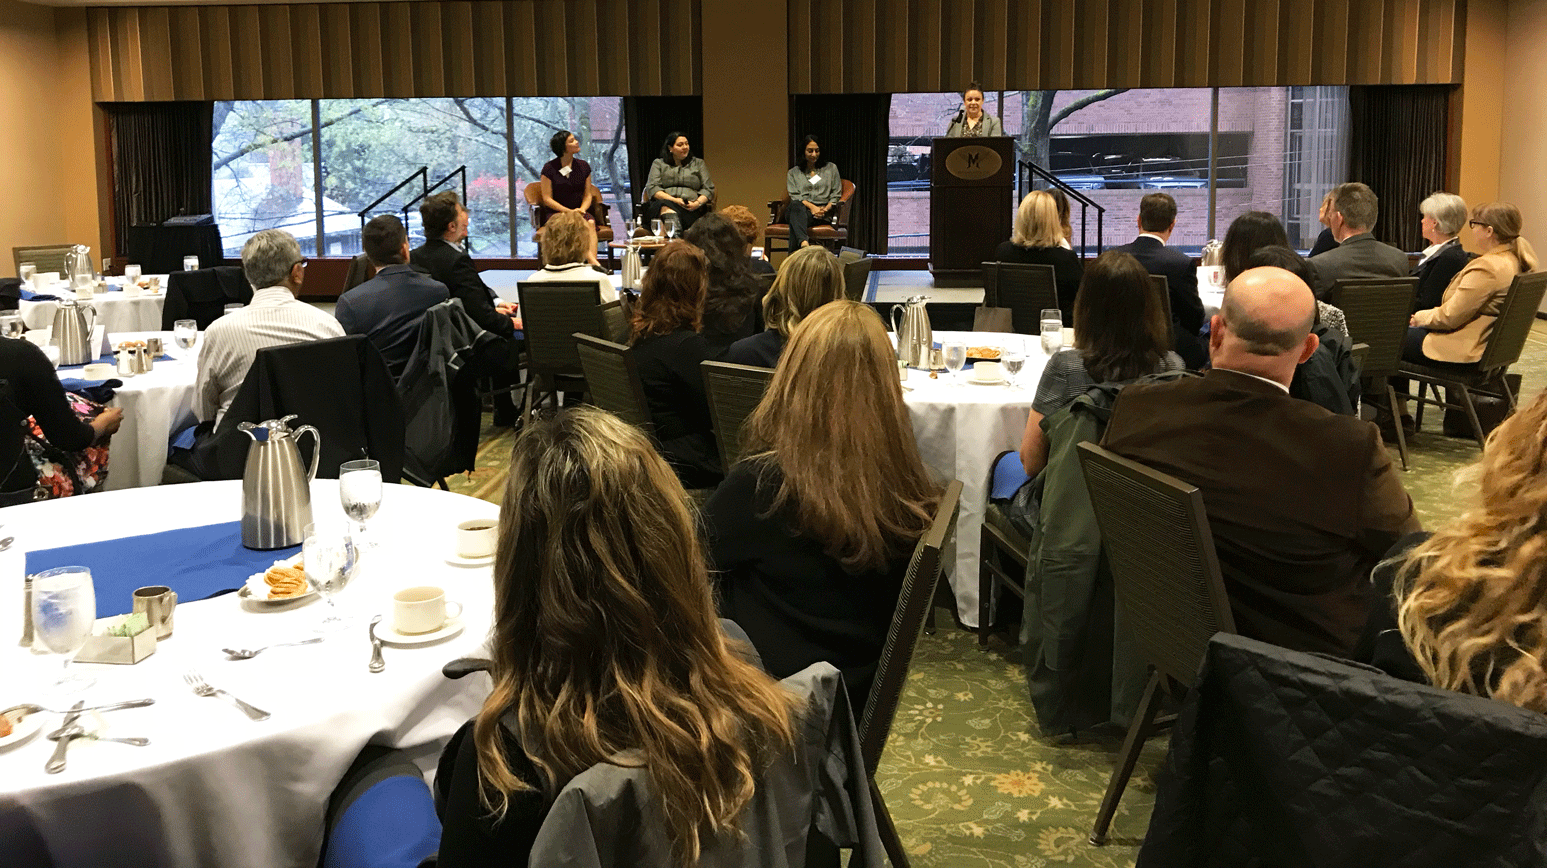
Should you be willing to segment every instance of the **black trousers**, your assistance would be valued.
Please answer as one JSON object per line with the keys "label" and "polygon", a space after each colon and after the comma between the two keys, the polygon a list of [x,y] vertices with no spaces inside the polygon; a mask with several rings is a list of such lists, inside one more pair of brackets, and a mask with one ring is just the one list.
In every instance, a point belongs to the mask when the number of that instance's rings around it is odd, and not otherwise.
{"label": "black trousers", "polygon": [[836,211],[829,211],[827,215],[822,217],[815,216],[802,202],[790,201],[786,211],[786,221],[790,228],[790,245],[791,251],[797,249],[805,242],[809,240],[809,228],[814,225],[831,225]]}
{"label": "black trousers", "polygon": [[[1428,357],[1423,351],[1423,339],[1430,333],[1428,329],[1420,327],[1409,327],[1402,351],[1402,360],[1453,372],[1465,372],[1477,370],[1477,363],[1458,363],[1438,361]],[[1404,377],[1391,377],[1390,384],[1399,395],[1410,395],[1410,381]]]}
{"label": "black trousers", "polygon": [[677,215],[679,233],[684,232],[695,222],[710,210],[707,202],[696,209],[688,209],[674,203],[657,198],[651,198],[644,203],[644,216],[647,221],[661,218],[664,213],[669,212]]}

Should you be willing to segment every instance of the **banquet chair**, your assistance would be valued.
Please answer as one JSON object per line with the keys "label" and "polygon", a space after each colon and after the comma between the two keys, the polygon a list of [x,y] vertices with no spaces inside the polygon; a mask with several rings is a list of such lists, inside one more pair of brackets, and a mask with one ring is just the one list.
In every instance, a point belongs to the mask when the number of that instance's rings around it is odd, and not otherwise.
{"label": "banquet chair", "polygon": [[982,263],[985,307],[1007,307],[1011,312],[1012,326],[1016,333],[1031,335],[1040,334],[1040,318],[1042,309],[1059,309],[1054,268],[1050,265],[1028,264],[989,261]]}
{"label": "banquet chair", "polygon": [[867,293],[869,280],[876,260],[862,254],[862,258],[841,262],[845,281],[845,296],[852,301],[864,302]]}
{"label": "banquet chair", "polygon": [[[1162,275],[1150,274],[1150,279],[1158,294],[1162,308],[1164,322],[1174,329],[1171,304],[1169,284],[1168,279]],[[1172,335],[1173,342],[1176,335]]]}
{"label": "banquet chair", "polygon": [[[1338,280],[1328,294],[1328,302],[1340,308],[1351,340],[1369,345],[1360,365],[1360,377],[1367,384],[1366,395],[1371,389],[1384,390],[1391,417],[1395,422],[1400,415],[1395,391],[1389,379],[1398,373],[1410,315],[1410,309],[1417,282],[1417,278]],[[1401,425],[1396,423],[1394,427],[1403,470],[1409,467],[1406,437]]]}
{"label": "banquet chair", "polygon": [[[1519,360],[1547,288],[1547,271],[1517,275],[1508,290],[1481,357],[1474,369],[1434,366],[1403,361],[1398,364],[1399,373],[1416,381],[1418,386],[1415,420],[1421,428],[1424,405],[1430,403],[1450,409],[1464,409],[1480,448],[1487,436],[1478,416],[1473,393],[1503,398],[1510,413],[1515,409],[1518,397],[1510,386],[1507,375],[1509,366]],[[1443,386],[1462,396],[1460,405],[1440,398],[1438,389]],[[1435,388],[1435,398],[1426,398],[1426,389],[1431,386]]]}
{"label": "banquet chair", "polygon": [[519,282],[518,287],[523,321],[528,372],[523,418],[530,418],[534,406],[551,397],[557,405],[559,391],[577,392],[587,390],[574,333],[599,336],[604,333],[606,319],[598,302],[595,282]]}
{"label": "banquet chair", "polygon": [[[847,240],[851,205],[856,186],[852,181],[843,178],[838,212],[832,224],[815,224],[811,226],[809,236],[811,242],[831,248]],[[789,194],[785,192],[782,199],[769,201],[770,217],[764,232],[764,248],[770,260],[774,251],[772,240],[783,240],[785,253],[791,252],[790,247],[789,225],[784,220],[784,214],[790,203]]]}
{"label": "banquet chair", "polygon": [[744,454],[741,444],[741,433],[744,423],[760,402],[773,375],[773,369],[714,361],[703,361],[701,367],[713,421],[713,428],[721,457],[723,472],[728,475]]}
{"label": "banquet chair", "polygon": [[[991,604],[996,587],[1002,587],[1023,602],[1025,594],[1025,575],[1030,555],[1031,539],[1011,522],[1001,504],[1009,501],[1028,480],[1017,450],[1004,450],[991,463],[986,487],[989,496],[980,533],[978,646],[980,650],[986,650],[992,625]],[[1013,571],[1006,569],[1005,558],[1017,566]]]}
{"label": "banquet chair", "polygon": [[861,747],[881,836],[893,868],[907,868],[909,863],[894,824],[874,778],[894,721],[901,695],[924,624],[927,610],[932,608],[936,589],[944,566],[942,551],[955,528],[963,485],[960,480],[951,480],[946,487],[931,524],[915,547],[882,652],[860,727]]}
{"label": "banquet chair", "polygon": [[364,750],[343,777],[330,798],[326,814],[324,843],[319,868],[417,868],[434,865],[442,831],[431,792],[419,769],[403,751],[372,745]]}
{"label": "banquet chair", "polygon": [[404,477],[413,484],[449,490],[445,478],[474,468],[480,432],[482,404],[475,383],[474,360],[489,347],[500,345],[500,338],[482,329],[464,310],[461,299],[449,299],[428,309],[421,323],[415,349],[397,384],[405,414],[405,446]]}
{"label": "banquet chair", "polygon": [[1138,711],[1129,728],[1090,835],[1091,844],[1102,845],[1146,738],[1154,733],[1156,717],[1165,694],[1179,699],[1193,683],[1212,635],[1236,632],[1200,489],[1087,441],[1076,446],[1113,578],[1117,604],[1124,612],[1133,638],[1152,668]]}
{"label": "banquet chair", "polygon": [[177,320],[192,319],[196,321],[200,330],[204,330],[224,313],[227,304],[247,304],[251,302],[253,290],[239,266],[217,266],[193,271],[172,272],[168,277],[162,313],[161,330],[172,331]]}
{"label": "banquet chair", "polygon": [[12,247],[16,274],[20,276],[20,265],[24,262],[33,262],[38,273],[57,272],[64,275],[66,255],[72,250],[73,245],[65,244],[61,245],[19,246]]}
{"label": "banquet chair", "polygon": [[362,253],[354,256],[350,263],[341,292],[346,292],[360,285],[374,277],[377,269],[366,254]]}
{"label": "banquet chair", "polygon": [[843,246],[838,249],[837,254],[841,262],[847,263],[864,259],[868,254],[864,251],[856,248]]}
{"label": "banquet chair", "polygon": [[592,402],[596,406],[611,413],[648,434],[653,430],[653,422],[633,353],[629,347],[597,337],[576,332],[573,336]]}

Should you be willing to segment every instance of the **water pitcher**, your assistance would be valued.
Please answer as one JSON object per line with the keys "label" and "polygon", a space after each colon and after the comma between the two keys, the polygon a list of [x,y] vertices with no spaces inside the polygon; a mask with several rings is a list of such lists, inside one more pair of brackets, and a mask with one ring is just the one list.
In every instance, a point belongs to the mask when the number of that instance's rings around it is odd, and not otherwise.
{"label": "water pitcher", "polygon": [[1222,264],[1222,242],[1216,239],[1211,239],[1201,250],[1201,264],[1204,266],[1216,266]]}
{"label": "water pitcher", "polygon": [[73,246],[66,255],[64,264],[66,280],[73,289],[85,284],[94,283],[95,279],[94,267],[89,246],[77,244]]}
{"label": "water pitcher", "polygon": [[[910,367],[928,367],[933,343],[932,329],[926,309],[928,297],[920,295],[908,298],[904,305],[894,305],[892,309],[893,328],[896,333],[898,357]],[[897,321],[901,312],[901,322]]]}
{"label": "water pitcher", "polygon": [[[302,544],[304,528],[312,522],[308,483],[315,477],[320,456],[320,433],[313,427],[304,425],[292,430],[288,425],[295,415],[256,424],[244,422],[237,427],[254,439],[248,450],[243,479],[242,543],[248,549],[269,550]],[[314,437],[311,467],[304,471],[297,444],[299,437],[308,432]]]}
{"label": "water pitcher", "polygon": [[95,309],[88,303],[62,298],[57,304],[52,323],[50,342],[60,350],[60,366],[79,365],[94,361],[95,357],[92,344],[93,330],[95,323]]}
{"label": "water pitcher", "polygon": [[624,289],[637,290],[639,286],[642,269],[642,265],[640,253],[636,245],[630,243],[623,257],[621,285]]}

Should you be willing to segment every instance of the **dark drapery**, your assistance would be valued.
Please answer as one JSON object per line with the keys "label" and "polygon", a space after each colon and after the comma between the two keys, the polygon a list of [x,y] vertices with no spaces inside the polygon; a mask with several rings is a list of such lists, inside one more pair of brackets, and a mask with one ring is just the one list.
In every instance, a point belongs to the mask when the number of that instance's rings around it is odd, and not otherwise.
{"label": "dark drapery", "polygon": [[875,254],[884,254],[887,250],[888,229],[886,179],[886,163],[889,129],[890,93],[873,94],[804,94],[791,96],[789,153],[790,165],[794,165],[796,145],[808,134],[815,135],[822,148],[823,156],[838,166],[841,177],[854,183],[856,190],[851,203],[848,245]]}
{"label": "dark drapery", "polygon": [[701,96],[654,96],[634,97],[624,96],[623,104],[632,197],[634,204],[640,203],[651,164],[658,157],[665,138],[671,132],[681,132],[688,137],[692,155],[705,159],[712,177],[714,166],[704,148],[703,135],[703,105]]}
{"label": "dark drapery", "polygon": [[159,223],[174,216],[212,213],[212,141],[213,103],[207,102],[104,103],[109,122],[114,186],[114,237],[121,252],[125,247],[131,226]]}
{"label": "dark drapery", "polygon": [[1379,198],[1379,216],[1373,236],[1406,251],[1419,251],[1428,245],[1421,235],[1418,204],[1430,193],[1444,189],[1447,154],[1448,104],[1453,85],[1414,85],[1410,86],[1354,86],[1349,89],[1350,123],[1350,178],[1368,184]]}

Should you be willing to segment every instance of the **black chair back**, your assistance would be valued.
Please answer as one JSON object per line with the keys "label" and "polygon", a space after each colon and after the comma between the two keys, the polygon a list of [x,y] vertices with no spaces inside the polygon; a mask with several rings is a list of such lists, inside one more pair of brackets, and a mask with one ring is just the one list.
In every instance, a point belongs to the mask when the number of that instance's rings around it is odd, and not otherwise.
{"label": "black chair back", "polygon": [[346,292],[373,278],[377,270],[366,254],[362,253],[354,256],[349,265],[342,291]]}
{"label": "black chair back", "polygon": [[1407,331],[1411,305],[1417,283],[1417,278],[1338,280],[1328,294],[1328,302],[1343,310],[1350,340],[1369,345],[1361,369],[1361,376],[1378,378],[1391,376],[1397,372]]}
{"label": "black chair back", "polygon": [[1165,322],[1169,324],[1173,323],[1169,286],[1166,276],[1151,274],[1150,277],[1152,284],[1158,293]]}
{"label": "black chair back", "polygon": [[588,282],[520,282],[518,286],[529,368],[533,375],[550,379],[557,376],[582,378],[583,372],[573,334],[578,333],[599,336],[604,332],[604,316],[598,300],[596,283]]}
{"label": "black chair back", "polygon": [[241,268],[236,266],[216,266],[192,271],[172,272],[168,277],[162,315],[162,331],[171,331],[177,320],[192,318],[202,331],[222,315],[227,304],[250,304],[254,293]]}
{"label": "black chair back", "polygon": [[845,293],[847,300],[863,302],[866,296],[869,281],[875,259],[868,257],[841,262],[845,280]]}
{"label": "black chair back", "polygon": [[634,357],[627,346],[583,333],[574,333],[573,337],[592,401],[598,407],[647,432],[652,431],[652,418]]}
{"label": "black chair back", "polygon": [[846,263],[861,260],[867,257],[866,251],[846,246],[839,247],[838,256],[841,262]]}
{"label": "black chair back", "polygon": [[1547,271],[1517,275],[1506,295],[1478,367],[1486,373],[1505,368],[1517,361],[1520,357],[1547,288]]}
{"label": "black chair back", "polygon": [[742,458],[741,431],[743,424],[760,402],[773,375],[773,369],[705,360],[701,365],[714,425],[716,441],[720,452],[724,473],[729,474],[734,465]]}
{"label": "black chair back", "polygon": [[1054,267],[1049,265],[996,262],[983,262],[982,266],[986,306],[1010,308],[1014,331],[1021,334],[1040,334],[1040,316],[1042,310],[1059,308]]}

